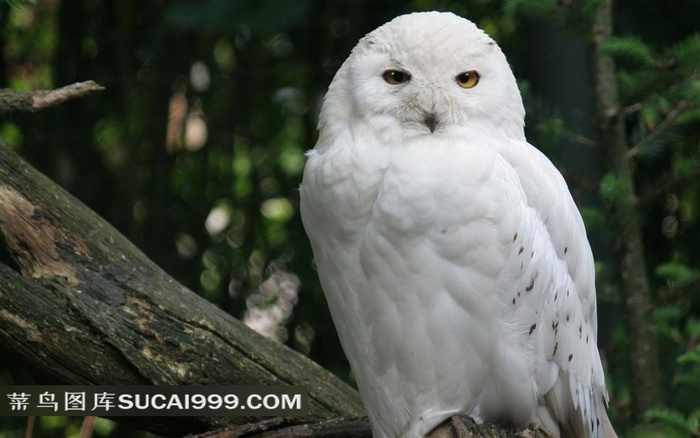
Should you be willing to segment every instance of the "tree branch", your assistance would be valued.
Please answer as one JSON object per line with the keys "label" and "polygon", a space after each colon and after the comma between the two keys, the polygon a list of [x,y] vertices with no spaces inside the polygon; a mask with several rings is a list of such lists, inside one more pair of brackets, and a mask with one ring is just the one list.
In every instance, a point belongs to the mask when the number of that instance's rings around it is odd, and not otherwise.
{"label": "tree branch", "polygon": [[[197,435],[191,438],[232,438],[236,437],[259,438],[334,438],[342,437],[351,438],[371,438],[371,432],[368,420],[364,418],[346,418],[326,421],[310,425],[297,425],[280,427],[275,420],[265,420],[258,423],[242,426],[237,426]],[[492,424],[477,424],[472,418],[464,416],[455,416],[443,422],[425,438],[553,438],[550,434],[535,425],[522,430],[502,428]]]}
{"label": "tree branch", "polygon": [[683,101],[679,101],[676,105],[666,116],[656,128],[642,139],[641,141],[631,148],[627,150],[626,154],[628,159],[633,158],[648,145],[661,135],[664,131],[673,125],[675,121],[688,106],[687,102]]}
{"label": "tree branch", "polygon": [[91,80],[84,82],[80,82],[68,85],[58,89],[27,92],[19,92],[8,89],[0,89],[0,115],[4,115],[16,112],[35,112],[39,110],[60,104],[66,101],[84,97],[98,91],[104,90],[104,87]]}

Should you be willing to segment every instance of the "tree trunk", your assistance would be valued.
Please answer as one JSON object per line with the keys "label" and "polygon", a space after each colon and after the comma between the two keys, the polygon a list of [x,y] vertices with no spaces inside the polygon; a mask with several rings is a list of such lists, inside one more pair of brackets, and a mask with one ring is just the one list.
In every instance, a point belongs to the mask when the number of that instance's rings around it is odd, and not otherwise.
{"label": "tree trunk", "polygon": [[632,415],[634,420],[641,420],[646,411],[662,403],[659,360],[657,338],[651,315],[653,309],[644,253],[641,224],[630,161],[627,157],[627,141],[623,116],[621,112],[613,59],[602,48],[612,35],[612,0],[604,0],[597,11],[592,35],[593,43],[593,62],[595,74],[595,94],[600,142],[606,153],[608,171],[627,187],[627,192],[614,202],[612,214],[613,227],[618,236],[617,261],[618,261],[627,335],[629,342],[630,387],[632,404]]}

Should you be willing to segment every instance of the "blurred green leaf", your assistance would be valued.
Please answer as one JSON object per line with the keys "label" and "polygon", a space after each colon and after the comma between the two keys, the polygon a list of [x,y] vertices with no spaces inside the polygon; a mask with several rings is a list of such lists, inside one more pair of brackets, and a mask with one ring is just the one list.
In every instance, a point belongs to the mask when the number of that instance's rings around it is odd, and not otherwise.
{"label": "blurred green leaf", "polygon": [[602,226],[605,222],[605,216],[601,210],[597,208],[585,207],[581,207],[580,211],[582,218],[587,229]]}
{"label": "blurred green leaf", "polygon": [[607,204],[616,204],[630,194],[630,188],[628,183],[623,179],[618,177],[611,173],[607,173],[601,181],[599,190],[602,198]]}
{"label": "blurred green leaf", "polygon": [[685,280],[693,277],[697,275],[697,272],[693,269],[682,263],[676,262],[667,262],[657,266],[655,270],[655,274],[657,277],[679,281]]}
{"label": "blurred green leaf", "polygon": [[556,146],[561,141],[564,131],[564,123],[562,119],[558,118],[552,118],[537,124],[536,127],[539,137],[539,147],[544,150],[550,150]]}
{"label": "blurred green leaf", "polygon": [[288,199],[284,198],[275,198],[263,201],[260,210],[264,217],[273,221],[282,222],[288,221],[292,216],[294,211],[292,206]]}

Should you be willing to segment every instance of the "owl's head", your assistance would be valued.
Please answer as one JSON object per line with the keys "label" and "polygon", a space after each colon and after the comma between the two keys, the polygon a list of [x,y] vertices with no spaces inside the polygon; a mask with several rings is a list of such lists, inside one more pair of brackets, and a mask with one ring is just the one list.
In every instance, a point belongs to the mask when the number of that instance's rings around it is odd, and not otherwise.
{"label": "owl's head", "polygon": [[401,16],[378,28],[361,39],[336,75],[328,93],[321,116],[321,126],[332,123],[329,119],[348,117],[348,121],[365,120],[379,130],[405,136],[440,134],[463,128],[493,129],[523,139],[524,111],[522,101],[514,76],[504,55],[496,43],[473,23],[451,13],[425,12]]}

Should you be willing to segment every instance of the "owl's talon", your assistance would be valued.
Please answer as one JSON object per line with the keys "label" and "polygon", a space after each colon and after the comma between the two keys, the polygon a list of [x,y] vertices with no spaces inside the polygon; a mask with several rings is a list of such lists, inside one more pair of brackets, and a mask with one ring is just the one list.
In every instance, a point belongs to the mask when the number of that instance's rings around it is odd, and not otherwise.
{"label": "owl's talon", "polygon": [[468,429],[466,425],[459,415],[457,413],[451,417],[451,422],[452,426],[457,433],[457,438],[473,438],[472,433]]}

